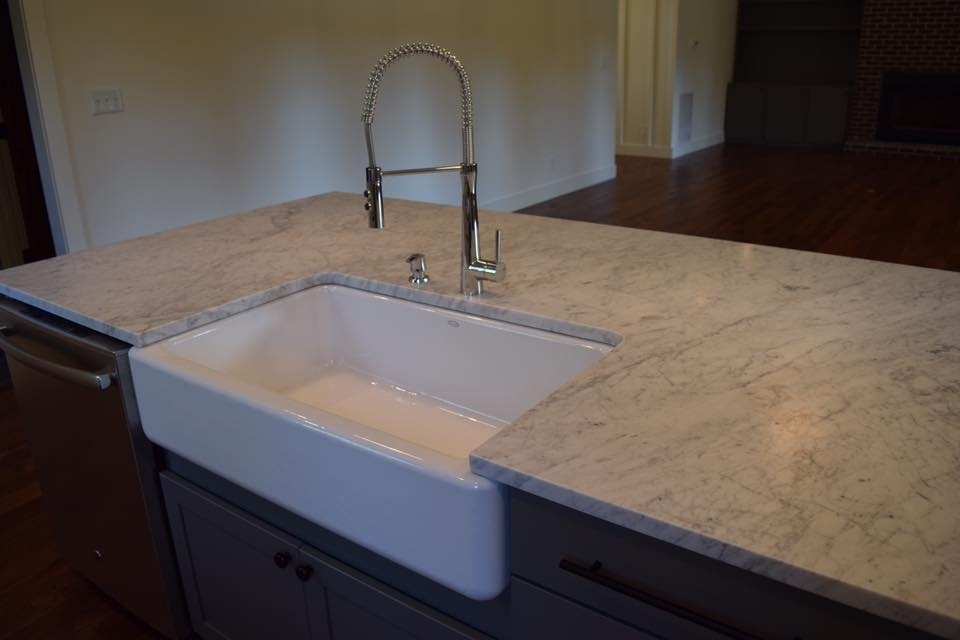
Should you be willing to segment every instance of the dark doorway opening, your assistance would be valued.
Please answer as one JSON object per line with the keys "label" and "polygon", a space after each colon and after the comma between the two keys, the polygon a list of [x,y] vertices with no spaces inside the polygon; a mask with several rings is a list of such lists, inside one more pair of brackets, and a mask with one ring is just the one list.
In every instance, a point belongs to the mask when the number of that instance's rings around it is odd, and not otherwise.
{"label": "dark doorway opening", "polygon": [[55,256],[55,251],[43,191],[36,151],[31,131],[24,89],[18,61],[8,0],[0,0],[0,269]]}
{"label": "dark doorway opening", "polygon": [[887,72],[883,78],[877,138],[881,140],[951,145],[960,145],[960,73],[929,73]]}

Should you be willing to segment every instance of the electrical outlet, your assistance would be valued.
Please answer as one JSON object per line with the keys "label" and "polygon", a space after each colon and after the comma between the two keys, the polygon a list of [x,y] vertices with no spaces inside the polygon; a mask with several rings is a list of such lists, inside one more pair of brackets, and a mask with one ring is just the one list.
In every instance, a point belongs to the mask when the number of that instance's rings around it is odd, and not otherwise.
{"label": "electrical outlet", "polygon": [[122,112],[124,109],[122,95],[120,89],[99,89],[91,91],[91,101],[92,115],[101,115],[111,113]]}

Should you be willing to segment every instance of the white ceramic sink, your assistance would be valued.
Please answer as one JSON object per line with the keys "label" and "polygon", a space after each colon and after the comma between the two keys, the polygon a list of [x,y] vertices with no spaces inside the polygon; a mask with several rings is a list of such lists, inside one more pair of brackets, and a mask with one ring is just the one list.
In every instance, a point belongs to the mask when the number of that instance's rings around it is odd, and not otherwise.
{"label": "white ceramic sink", "polygon": [[499,485],[469,472],[468,453],[610,350],[608,345],[427,306],[336,285],[324,285],[297,293],[145,348],[131,350],[133,377],[144,430],[150,440],[312,521],[474,599],[488,599],[498,595],[507,583],[505,502]]}

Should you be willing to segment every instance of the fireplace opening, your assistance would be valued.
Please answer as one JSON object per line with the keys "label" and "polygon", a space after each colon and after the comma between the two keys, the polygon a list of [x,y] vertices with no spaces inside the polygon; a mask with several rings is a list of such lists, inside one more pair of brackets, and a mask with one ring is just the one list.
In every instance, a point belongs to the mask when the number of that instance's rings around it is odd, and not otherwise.
{"label": "fireplace opening", "polygon": [[960,145],[960,73],[933,73],[887,72],[883,77],[877,136],[880,140],[951,145]]}

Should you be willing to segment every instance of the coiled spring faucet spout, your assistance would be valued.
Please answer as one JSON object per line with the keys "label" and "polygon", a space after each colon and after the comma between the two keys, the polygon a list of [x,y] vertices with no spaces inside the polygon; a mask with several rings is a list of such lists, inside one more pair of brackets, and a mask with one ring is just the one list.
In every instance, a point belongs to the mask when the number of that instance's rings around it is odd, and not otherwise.
{"label": "coiled spring faucet spout", "polygon": [[[484,260],[481,256],[478,212],[476,191],[477,167],[474,156],[473,131],[473,108],[470,81],[460,61],[449,51],[436,45],[425,43],[409,43],[391,50],[381,57],[370,73],[362,113],[368,158],[366,173],[365,207],[369,214],[370,228],[384,228],[384,210],[382,190],[383,176],[456,171],[461,174],[462,194],[462,212],[461,291],[466,294],[483,294],[483,281],[503,281],[507,267],[501,262],[500,230],[496,231],[496,257],[494,261]],[[376,161],[372,133],[372,128],[381,81],[387,68],[399,59],[413,55],[428,55],[443,61],[456,72],[460,86],[463,158],[460,164],[435,167],[389,170],[382,170]]]}

